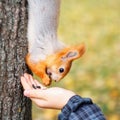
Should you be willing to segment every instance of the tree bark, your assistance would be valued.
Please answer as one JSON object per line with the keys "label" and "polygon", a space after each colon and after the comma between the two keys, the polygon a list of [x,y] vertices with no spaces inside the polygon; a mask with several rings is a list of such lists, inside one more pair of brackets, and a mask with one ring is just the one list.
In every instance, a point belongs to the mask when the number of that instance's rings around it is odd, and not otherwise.
{"label": "tree bark", "polygon": [[27,11],[26,7],[27,3],[26,0],[0,0],[0,120],[31,120],[31,101],[27,98],[23,96],[23,92],[22,87],[20,83],[20,77],[24,72],[28,72],[24,59],[27,52],[27,41],[26,37],[27,19]]}

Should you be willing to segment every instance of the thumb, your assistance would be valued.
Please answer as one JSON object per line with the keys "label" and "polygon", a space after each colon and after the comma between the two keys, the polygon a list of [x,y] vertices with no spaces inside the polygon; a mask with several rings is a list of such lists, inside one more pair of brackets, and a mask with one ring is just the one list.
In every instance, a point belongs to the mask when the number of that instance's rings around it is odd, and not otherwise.
{"label": "thumb", "polygon": [[24,94],[26,97],[37,98],[43,98],[44,96],[44,90],[26,90],[25,89]]}

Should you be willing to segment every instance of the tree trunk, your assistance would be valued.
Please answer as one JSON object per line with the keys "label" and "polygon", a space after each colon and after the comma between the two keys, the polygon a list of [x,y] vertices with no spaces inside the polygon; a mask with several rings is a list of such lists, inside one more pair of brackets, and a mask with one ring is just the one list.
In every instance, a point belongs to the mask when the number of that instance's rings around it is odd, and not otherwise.
{"label": "tree trunk", "polygon": [[27,98],[23,96],[23,92],[22,87],[20,83],[20,77],[24,72],[28,72],[24,59],[27,52],[27,41],[26,37],[27,19],[27,13],[26,0],[0,0],[0,120],[31,120],[31,101]]}

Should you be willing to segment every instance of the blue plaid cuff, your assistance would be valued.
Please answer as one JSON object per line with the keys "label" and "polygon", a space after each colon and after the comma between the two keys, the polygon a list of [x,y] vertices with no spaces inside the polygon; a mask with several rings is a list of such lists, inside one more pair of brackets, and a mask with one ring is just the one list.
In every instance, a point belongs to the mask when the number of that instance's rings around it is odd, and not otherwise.
{"label": "blue plaid cuff", "polygon": [[77,95],[76,95],[72,97],[71,97],[68,102],[63,108],[60,115],[58,117],[59,120],[105,120],[104,116],[101,111],[99,107],[97,105],[93,104],[92,100],[89,98],[83,98]]}

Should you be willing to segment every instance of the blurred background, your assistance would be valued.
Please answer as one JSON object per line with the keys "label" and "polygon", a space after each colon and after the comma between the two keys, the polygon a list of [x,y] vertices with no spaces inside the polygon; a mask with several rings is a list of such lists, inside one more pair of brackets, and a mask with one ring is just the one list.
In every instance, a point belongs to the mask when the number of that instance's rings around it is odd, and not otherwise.
{"label": "blurred background", "polygon": [[[86,44],[87,49],[85,54],[79,59],[74,62],[71,70],[67,76],[63,80],[58,83],[53,83],[52,86],[57,86],[72,90],[83,97],[88,97],[92,98],[94,102],[98,104],[101,108],[105,115],[108,120],[120,120],[120,0],[62,0],[60,17],[58,35],[60,39],[69,45],[78,44],[82,42]],[[61,111],[53,110],[39,109],[33,103],[33,120],[57,120],[58,113]]]}

